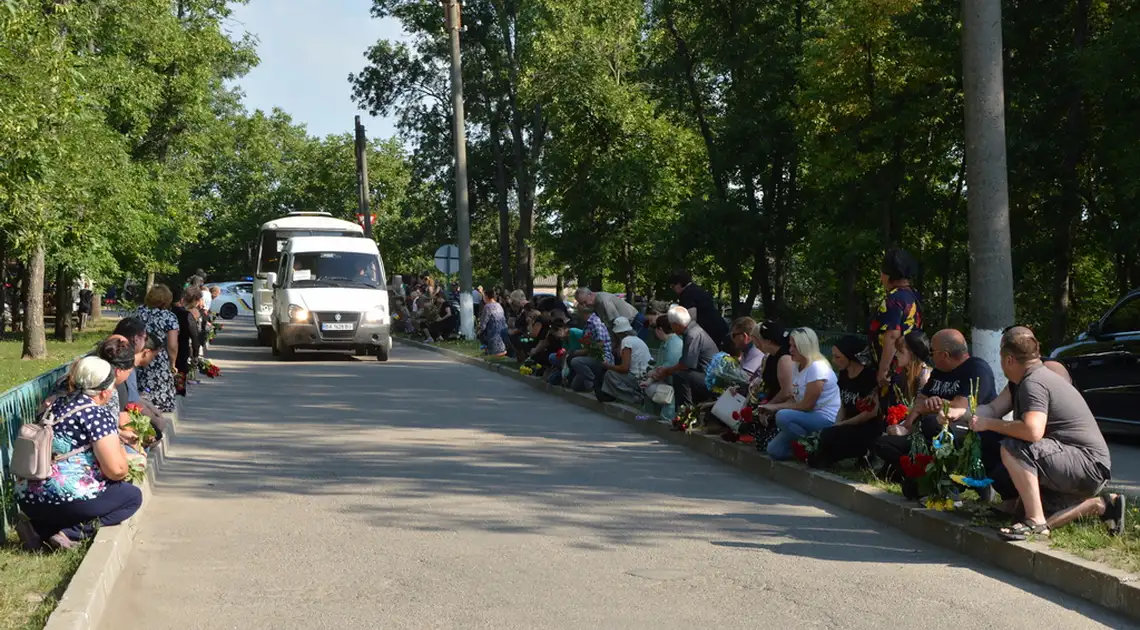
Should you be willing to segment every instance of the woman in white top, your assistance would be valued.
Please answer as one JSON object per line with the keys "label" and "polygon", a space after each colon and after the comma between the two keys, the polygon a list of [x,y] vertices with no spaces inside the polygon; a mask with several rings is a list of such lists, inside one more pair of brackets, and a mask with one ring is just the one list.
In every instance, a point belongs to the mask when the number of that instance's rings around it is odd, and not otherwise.
{"label": "woman in white top", "polygon": [[619,365],[604,364],[605,371],[601,388],[596,397],[604,401],[606,396],[625,403],[640,404],[644,399],[644,391],[641,387],[641,381],[645,380],[651,359],[650,351],[644,341],[637,337],[631,324],[627,318],[619,316],[614,319],[613,333],[620,342],[620,353],[621,361]]}
{"label": "woman in white top", "polygon": [[834,425],[841,405],[841,398],[836,375],[820,351],[817,334],[811,328],[797,328],[790,333],[790,353],[796,368],[793,380],[793,399],[784,403],[768,404],[761,407],[766,411],[775,412],[775,421],[780,432],[768,443],[767,452],[774,459],[780,460],[792,458],[792,441]]}

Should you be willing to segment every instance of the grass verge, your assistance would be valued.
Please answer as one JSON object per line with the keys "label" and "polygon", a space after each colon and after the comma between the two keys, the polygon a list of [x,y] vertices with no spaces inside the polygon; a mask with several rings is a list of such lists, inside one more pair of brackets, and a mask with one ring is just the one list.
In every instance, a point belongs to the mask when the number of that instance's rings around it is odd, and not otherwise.
{"label": "grass verge", "polygon": [[87,550],[87,545],[68,551],[31,553],[21,550],[13,532],[0,548],[0,630],[40,630],[57,605],[70,580],[78,568]]}
{"label": "grass verge", "polygon": [[[1082,519],[1052,532],[1050,543],[1053,548],[1060,549],[1089,560],[1105,563],[1115,568],[1140,574],[1140,497],[1129,496],[1125,532],[1120,536],[1110,536],[1104,524],[1097,518]],[[950,513],[976,526],[996,528],[1010,524],[1009,520],[993,513],[986,504],[982,503],[975,491],[962,492],[963,506]],[[855,465],[853,461],[843,462],[828,471],[850,480],[869,485],[902,496],[900,484],[877,477],[873,471]],[[483,356],[477,341],[440,341],[436,345],[474,357]],[[519,365],[515,359],[481,357],[486,360],[515,367]]]}
{"label": "grass verge", "polygon": [[89,350],[99,341],[107,336],[118,323],[118,318],[105,317],[87,327],[84,332],[76,332],[73,341],[69,343],[54,340],[49,332],[47,343],[47,358],[37,360],[21,360],[23,333],[9,333],[0,338],[0,393],[72,360],[77,356]]}

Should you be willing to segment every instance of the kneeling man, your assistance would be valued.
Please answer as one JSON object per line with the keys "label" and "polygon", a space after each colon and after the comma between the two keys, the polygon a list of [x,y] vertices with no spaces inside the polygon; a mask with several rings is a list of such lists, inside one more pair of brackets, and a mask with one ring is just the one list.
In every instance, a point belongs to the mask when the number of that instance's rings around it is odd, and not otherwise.
{"label": "kneeling man", "polygon": [[[1029,534],[1048,535],[1049,531],[1081,516],[1095,514],[1101,516],[1116,534],[1123,530],[1124,496],[1112,495],[1102,498],[1098,496],[1110,478],[1110,457],[1108,448],[1093,415],[1080,393],[1065,379],[1042,364],[1038,341],[1027,327],[1015,327],[1004,333],[1001,343],[1001,366],[1009,382],[1008,393],[981,407],[970,423],[975,431],[993,431],[1006,436],[1001,442],[1001,459],[1020,498],[1025,517],[1023,521],[1000,531],[1006,540],[1022,540]],[[1014,416],[1013,422],[999,419],[1011,410]],[[1052,514],[1047,521],[1045,514],[1046,506]]]}

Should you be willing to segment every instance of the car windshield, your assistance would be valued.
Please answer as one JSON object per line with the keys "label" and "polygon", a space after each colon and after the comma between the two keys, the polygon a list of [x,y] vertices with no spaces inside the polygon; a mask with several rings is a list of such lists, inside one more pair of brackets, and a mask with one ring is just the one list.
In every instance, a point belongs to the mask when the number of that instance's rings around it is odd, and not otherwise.
{"label": "car windshield", "polygon": [[297,287],[316,286],[338,286],[379,288],[384,285],[384,278],[376,255],[363,253],[339,252],[306,252],[294,254],[291,276],[291,286]]}

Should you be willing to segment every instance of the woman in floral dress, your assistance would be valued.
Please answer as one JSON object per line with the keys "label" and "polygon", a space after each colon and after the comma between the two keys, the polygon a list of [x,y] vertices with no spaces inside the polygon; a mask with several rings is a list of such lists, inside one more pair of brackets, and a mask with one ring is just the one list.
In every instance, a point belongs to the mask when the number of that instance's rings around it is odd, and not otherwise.
{"label": "woman in floral dress", "polygon": [[503,295],[501,289],[495,288],[484,296],[485,304],[477,332],[477,336],[483,343],[486,348],[486,354],[492,356],[505,356],[507,351],[504,335],[507,329],[507,323],[504,311],[499,301]]}
{"label": "woman in floral dress", "polygon": [[178,353],[178,341],[179,321],[170,308],[173,298],[170,289],[163,285],[154,285],[147,294],[144,303],[135,314],[146,326],[147,333],[166,340],[166,348],[160,352],[148,366],[137,368],[137,379],[140,392],[147,392],[153,404],[162,412],[171,412],[175,410],[175,378],[177,370],[173,366],[177,363]]}

